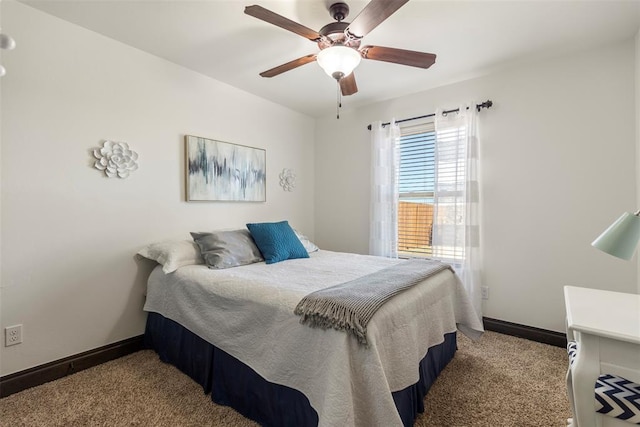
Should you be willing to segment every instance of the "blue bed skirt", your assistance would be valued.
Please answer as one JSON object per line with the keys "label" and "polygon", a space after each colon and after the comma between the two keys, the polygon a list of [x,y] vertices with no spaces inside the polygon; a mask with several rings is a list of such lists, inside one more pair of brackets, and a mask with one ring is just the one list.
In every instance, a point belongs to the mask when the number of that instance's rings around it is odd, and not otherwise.
{"label": "blue bed skirt", "polygon": [[[149,312],[147,320],[145,334],[145,347],[155,350],[162,361],[174,365],[203,387],[205,394],[211,393],[211,397],[214,402],[234,408],[240,413],[264,426],[273,427],[296,427],[317,426],[319,417],[304,394],[292,388],[268,382],[252,369],[220,349],[209,343],[177,323],[157,313]],[[454,356],[456,349],[456,332],[445,335],[443,343],[430,348],[420,364],[420,378],[417,383],[392,394],[404,426],[413,426],[418,413],[424,412],[423,399],[436,378]]]}

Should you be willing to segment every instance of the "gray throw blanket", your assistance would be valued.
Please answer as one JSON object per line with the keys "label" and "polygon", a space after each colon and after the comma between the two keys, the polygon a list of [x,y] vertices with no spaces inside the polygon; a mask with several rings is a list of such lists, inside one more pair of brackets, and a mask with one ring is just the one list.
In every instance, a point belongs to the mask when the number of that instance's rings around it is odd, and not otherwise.
{"label": "gray throw blanket", "polygon": [[453,271],[449,265],[435,260],[411,259],[354,280],[316,291],[306,296],[299,302],[294,311],[296,315],[302,316],[300,322],[312,327],[331,328],[338,330],[343,330],[354,335],[361,344],[368,345],[367,338],[367,324],[379,308],[389,299],[395,295],[413,286],[427,278],[447,268]]}

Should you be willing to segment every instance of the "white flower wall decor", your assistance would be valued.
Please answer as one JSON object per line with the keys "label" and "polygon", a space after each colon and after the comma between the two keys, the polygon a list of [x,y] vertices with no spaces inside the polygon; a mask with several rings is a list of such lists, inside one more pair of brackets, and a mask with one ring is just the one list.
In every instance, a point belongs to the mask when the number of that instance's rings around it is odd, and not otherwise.
{"label": "white flower wall decor", "polygon": [[280,181],[280,185],[284,191],[291,191],[295,188],[295,184],[296,176],[291,169],[285,168],[279,175]]}
{"label": "white flower wall decor", "polygon": [[106,140],[101,148],[93,150],[93,156],[97,159],[94,164],[95,168],[104,172],[107,177],[127,178],[131,172],[137,170],[138,166],[137,162],[138,158],[138,154],[129,148],[128,144],[124,142],[117,142]]}

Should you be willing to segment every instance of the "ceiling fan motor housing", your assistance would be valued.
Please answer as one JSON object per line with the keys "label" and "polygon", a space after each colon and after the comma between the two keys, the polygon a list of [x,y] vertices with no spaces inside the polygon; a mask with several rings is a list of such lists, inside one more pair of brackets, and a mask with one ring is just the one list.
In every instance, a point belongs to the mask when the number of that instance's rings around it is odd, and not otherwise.
{"label": "ceiling fan motor housing", "polygon": [[333,22],[326,25],[319,30],[319,34],[324,36],[318,43],[318,45],[321,50],[331,46],[340,45],[350,47],[357,49],[360,45],[360,40],[352,37],[348,37],[346,30],[350,24],[350,23],[342,21],[349,15],[349,8],[347,4],[342,2],[338,2],[331,5],[329,9],[330,16],[338,22]]}
{"label": "ceiling fan motor housing", "polygon": [[360,45],[360,39],[355,39],[348,37],[345,32],[350,23],[346,22],[333,22],[326,25],[319,30],[319,34],[325,37],[318,41],[318,45],[321,50],[334,45],[341,45],[357,49]]}

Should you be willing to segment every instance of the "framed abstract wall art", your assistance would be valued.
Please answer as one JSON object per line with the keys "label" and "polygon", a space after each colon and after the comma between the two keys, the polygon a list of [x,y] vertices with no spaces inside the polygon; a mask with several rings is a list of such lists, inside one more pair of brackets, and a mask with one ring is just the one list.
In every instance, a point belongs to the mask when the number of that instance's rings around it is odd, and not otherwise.
{"label": "framed abstract wall art", "polygon": [[266,150],[199,137],[189,135],[185,135],[186,181],[186,201],[233,201],[266,202]]}

